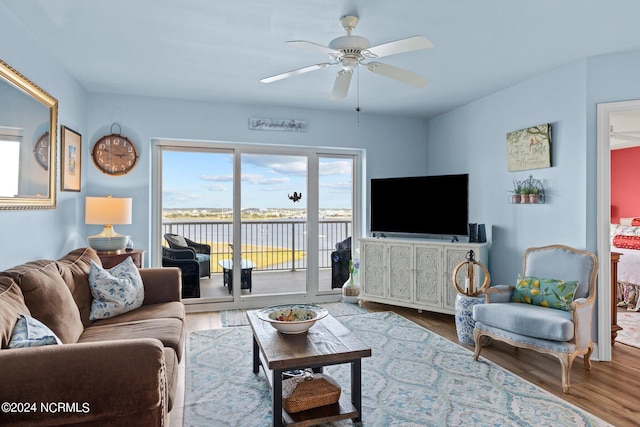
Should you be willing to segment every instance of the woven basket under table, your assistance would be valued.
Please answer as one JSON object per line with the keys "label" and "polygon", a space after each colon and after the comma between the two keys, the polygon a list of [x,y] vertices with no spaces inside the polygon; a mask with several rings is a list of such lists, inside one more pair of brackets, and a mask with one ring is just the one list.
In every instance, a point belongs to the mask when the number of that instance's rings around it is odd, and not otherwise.
{"label": "woven basket under table", "polygon": [[290,413],[295,413],[335,403],[339,400],[341,392],[341,388],[335,380],[329,376],[324,374],[305,372],[305,374],[293,378],[287,379],[282,381],[283,399],[283,406],[286,411]]}

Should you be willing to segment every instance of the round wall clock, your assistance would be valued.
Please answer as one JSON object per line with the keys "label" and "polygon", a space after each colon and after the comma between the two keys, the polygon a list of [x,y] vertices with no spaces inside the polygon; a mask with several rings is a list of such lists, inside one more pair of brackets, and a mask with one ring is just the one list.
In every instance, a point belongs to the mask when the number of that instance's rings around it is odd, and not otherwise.
{"label": "round wall clock", "polygon": [[35,144],[33,152],[36,159],[38,163],[47,171],[49,166],[50,152],[50,143],[49,132],[44,132],[38,139]]}
{"label": "round wall clock", "polygon": [[134,144],[126,137],[119,134],[110,134],[98,139],[94,145],[92,152],[92,158],[96,167],[104,173],[111,175],[123,175],[129,173],[137,163],[138,157],[138,153]]}

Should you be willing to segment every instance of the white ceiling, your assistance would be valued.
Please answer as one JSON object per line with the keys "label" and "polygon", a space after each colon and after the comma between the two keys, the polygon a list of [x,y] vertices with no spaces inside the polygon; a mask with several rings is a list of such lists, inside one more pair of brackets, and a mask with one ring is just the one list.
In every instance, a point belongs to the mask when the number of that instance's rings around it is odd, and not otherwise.
{"label": "white ceiling", "polygon": [[[250,0],[114,0],[98,1],[76,0],[0,0],[35,36],[56,59],[89,91],[213,101],[353,111],[357,105],[365,112],[424,117],[434,116],[573,61],[595,55],[640,49],[640,0]],[[348,97],[339,101],[329,100],[338,67],[334,66],[269,84],[259,83],[261,78],[328,60],[326,55],[284,45],[287,40],[306,40],[325,45],[335,38],[345,34],[338,19],[347,14],[359,16],[360,22],[353,34],[365,37],[374,45],[420,34],[433,42],[434,48],[385,57],[381,62],[408,69],[429,79],[429,85],[420,89],[362,70],[358,82],[355,75]]]}

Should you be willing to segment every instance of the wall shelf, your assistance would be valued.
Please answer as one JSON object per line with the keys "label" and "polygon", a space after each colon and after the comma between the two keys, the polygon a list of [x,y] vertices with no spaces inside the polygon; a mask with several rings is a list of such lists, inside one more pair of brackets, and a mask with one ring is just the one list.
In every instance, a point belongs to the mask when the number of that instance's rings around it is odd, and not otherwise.
{"label": "wall shelf", "polygon": [[[534,179],[531,174],[528,179],[521,182],[516,181],[513,183],[523,189],[523,194],[513,194],[508,197],[508,204],[544,204],[545,202],[544,187],[540,180]],[[531,193],[532,189],[536,192]]]}

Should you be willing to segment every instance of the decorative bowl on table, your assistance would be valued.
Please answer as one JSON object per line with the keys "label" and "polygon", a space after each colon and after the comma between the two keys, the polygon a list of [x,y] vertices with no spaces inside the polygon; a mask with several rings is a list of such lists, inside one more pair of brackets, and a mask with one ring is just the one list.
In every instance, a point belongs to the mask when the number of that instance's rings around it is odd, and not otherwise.
{"label": "decorative bowl on table", "polygon": [[317,305],[303,304],[289,304],[269,307],[262,309],[257,312],[257,316],[262,320],[270,323],[275,329],[284,334],[301,334],[306,332],[319,320],[325,317],[329,313],[326,309]]}

